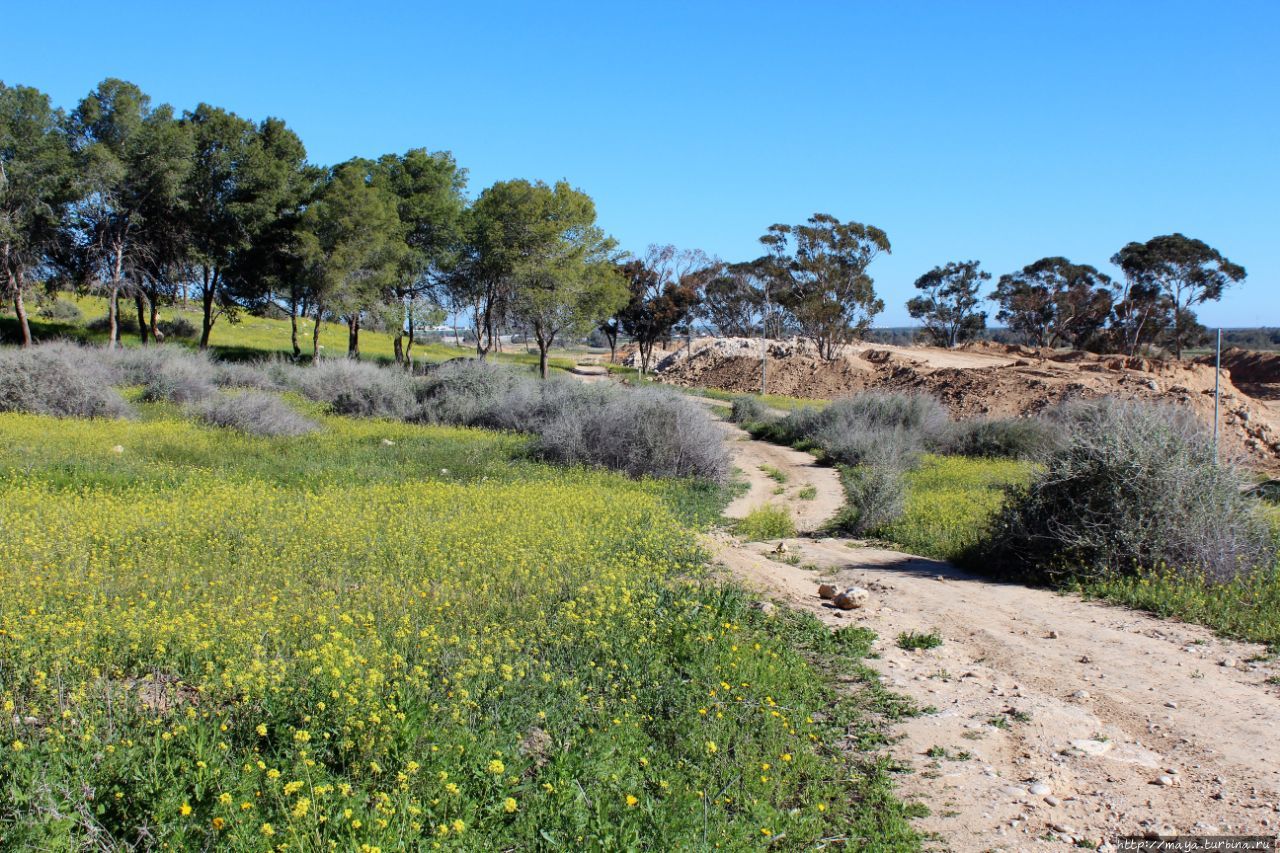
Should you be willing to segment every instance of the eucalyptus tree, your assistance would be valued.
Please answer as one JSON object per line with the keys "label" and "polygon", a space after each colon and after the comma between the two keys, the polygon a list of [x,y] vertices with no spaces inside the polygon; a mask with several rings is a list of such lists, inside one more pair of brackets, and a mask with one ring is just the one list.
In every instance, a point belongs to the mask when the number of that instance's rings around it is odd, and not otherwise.
{"label": "eucalyptus tree", "polygon": [[1046,257],[1026,266],[1016,272],[1002,275],[991,298],[1000,306],[996,318],[1026,338],[1032,346],[1055,347],[1065,344],[1082,349],[1098,336],[1111,313],[1113,305],[1113,281],[1091,265],[1074,263],[1063,257]]}
{"label": "eucalyptus tree", "polygon": [[980,291],[983,283],[991,278],[991,274],[981,269],[978,261],[964,261],[938,266],[918,278],[913,285],[922,293],[907,302],[908,313],[914,318],[921,320],[932,342],[936,345],[950,348],[974,337],[985,327],[986,313],[977,309],[983,300]]}
{"label": "eucalyptus tree", "polygon": [[671,245],[651,245],[643,258],[635,258],[620,264],[618,268],[626,284],[629,295],[628,303],[617,313],[621,328],[636,342],[639,352],[641,374],[648,371],[655,346],[658,342],[669,338],[676,327],[690,317],[698,302],[699,272],[707,267],[708,259],[698,250],[680,250]]}
{"label": "eucalyptus tree", "polygon": [[775,224],[760,239],[776,263],[773,268],[778,278],[778,298],[796,324],[800,333],[812,340],[824,359],[835,359],[842,345],[864,334],[875,315],[883,310],[884,302],[876,296],[873,280],[866,271],[876,256],[892,251],[887,235],[880,228],[852,221],[843,223],[829,214],[816,213],[804,224],[792,226]]}
{"label": "eucalyptus tree", "polygon": [[301,236],[304,273],[308,280],[315,322],[313,333],[313,358],[319,357],[319,333],[323,319],[329,314],[343,318],[348,326],[348,357],[358,358],[361,321],[365,314],[383,304],[383,296],[396,280],[407,250],[394,195],[374,184],[370,179],[371,162],[362,160],[353,160],[333,168],[319,194],[303,213]]}
{"label": "eucalyptus tree", "polygon": [[22,86],[9,87],[0,81],[0,276],[5,298],[13,305],[23,346],[31,346],[32,337],[23,296],[42,269],[47,269],[51,258],[57,251],[63,221],[77,191],[69,145],[65,134],[61,112],[53,108],[47,95],[33,88]]}
{"label": "eucalyptus tree", "polygon": [[69,119],[69,132],[82,190],[67,222],[76,248],[69,256],[81,281],[103,288],[108,295],[109,347],[118,344],[118,298],[122,291],[140,287],[146,266],[157,255],[157,246],[149,243],[146,228],[146,211],[179,209],[182,192],[192,161],[192,138],[167,104],[152,108],[149,98],[135,84],[109,77],[79,103]]}
{"label": "eucalyptus tree", "polygon": [[1191,308],[1204,302],[1220,300],[1226,288],[1245,279],[1245,268],[1230,261],[1217,250],[1200,240],[1176,233],[1155,237],[1144,243],[1130,242],[1112,257],[1111,261],[1121,268],[1131,289],[1136,285],[1142,292],[1155,291],[1164,297],[1168,306],[1167,337],[1180,360],[1184,346],[1196,343],[1203,332]]}

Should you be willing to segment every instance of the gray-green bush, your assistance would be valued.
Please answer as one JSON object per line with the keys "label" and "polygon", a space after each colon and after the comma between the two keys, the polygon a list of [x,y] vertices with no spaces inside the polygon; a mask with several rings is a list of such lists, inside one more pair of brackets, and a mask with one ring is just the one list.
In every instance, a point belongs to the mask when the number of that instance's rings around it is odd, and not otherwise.
{"label": "gray-green bush", "polygon": [[1187,411],[1172,407],[1108,400],[1066,405],[1048,416],[1063,433],[1057,448],[1044,456],[1043,465],[1029,485],[1012,491],[986,542],[975,556],[977,563],[1003,574],[1039,580],[1140,573],[1151,570],[1174,570],[1202,574],[1213,580],[1226,580],[1243,571],[1275,564],[1276,544],[1254,498],[1242,493],[1243,475],[1231,465],[1217,465],[1209,433]]}
{"label": "gray-green bush", "polygon": [[293,387],[309,399],[323,403],[335,414],[361,417],[408,418],[417,410],[417,400],[414,391],[414,380],[400,371],[381,368],[374,364],[347,359],[327,359],[309,367],[295,369],[291,376]]}
{"label": "gray-green bush", "polygon": [[61,299],[55,299],[40,307],[38,312],[41,317],[50,321],[68,324],[79,324],[83,318],[82,310],[74,303]]}
{"label": "gray-green bush", "polygon": [[767,406],[757,398],[747,395],[739,395],[732,398],[731,405],[730,420],[735,424],[762,423],[769,419],[769,411]]}
{"label": "gray-green bush", "polygon": [[903,468],[890,464],[866,464],[859,466],[842,466],[840,470],[841,480],[846,496],[846,504],[830,525],[837,531],[856,536],[865,535],[897,519],[905,507],[906,491]]}
{"label": "gray-green bush", "polygon": [[114,372],[90,351],[71,344],[53,343],[22,349],[0,349],[0,411],[13,411],[64,417],[127,417],[131,412],[130,408],[113,388]]}
{"label": "gray-green bush", "polygon": [[931,444],[930,449],[943,454],[979,457],[1004,457],[1024,459],[1034,459],[1051,450],[1055,445],[1056,429],[1044,419],[1037,417],[981,419],[954,422],[940,432]]}
{"label": "gray-green bush", "polygon": [[220,392],[203,401],[190,405],[187,410],[192,416],[209,424],[259,436],[297,436],[315,431],[319,425],[296,411],[275,394],[251,391],[240,393],[230,393]]}

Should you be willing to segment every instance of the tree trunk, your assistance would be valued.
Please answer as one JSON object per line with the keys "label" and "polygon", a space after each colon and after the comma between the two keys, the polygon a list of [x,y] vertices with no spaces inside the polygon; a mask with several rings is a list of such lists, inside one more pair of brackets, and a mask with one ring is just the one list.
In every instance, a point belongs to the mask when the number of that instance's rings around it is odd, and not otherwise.
{"label": "tree trunk", "polygon": [[146,346],[149,341],[148,333],[149,327],[147,322],[146,299],[144,295],[139,291],[134,294],[134,301],[138,320],[140,341],[141,345]]}
{"label": "tree trunk", "polygon": [[320,355],[319,350],[320,348],[319,343],[323,311],[323,308],[318,306],[316,310],[315,319],[312,333],[313,355],[312,363],[318,363]]}
{"label": "tree trunk", "polygon": [[162,343],[165,337],[158,328],[158,314],[157,305],[159,293],[148,296],[149,312],[149,320],[148,325],[152,339],[157,343]]}
{"label": "tree trunk", "polygon": [[108,314],[109,336],[108,349],[115,349],[119,342],[118,325],[118,296],[119,290],[118,286],[113,284],[109,292],[108,307]]}
{"label": "tree trunk", "polygon": [[396,335],[393,340],[393,348],[395,361],[397,366],[404,367],[403,333]]}
{"label": "tree trunk", "polygon": [[348,330],[349,332],[347,357],[351,359],[359,359],[359,333],[360,327],[358,315],[353,315],[348,318]]}
{"label": "tree trunk", "polygon": [[29,347],[32,345],[32,339],[27,312],[26,312],[22,289],[16,282],[12,282],[14,290],[13,297],[15,312],[20,328],[22,340],[22,346]]}
{"label": "tree trunk", "polygon": [[212,273],[206,268],[203,273],[202,307],[203,311],[202,322],[202,329],[199,347],[202,351],[208,348],[211,329],[214,323],[213,314],[214,299],[217,277],[216,271]]}
{"label": "tree trunk", "polygon": [[534,336],[537,343],[539,354],[539,371],[540,377],[544,380],[548,378],[548,357],[549,349],[554,340],[555,332],[548,334],[544,334],[541,329],[535,327],[535,332]]}
{"label": "tree trunk", "polygon": [[300,358],[301,352],[299,345],[298,330],[298,310],[296,305],[291,303],[290,306],[291,332],[291,343],[294,359]]}

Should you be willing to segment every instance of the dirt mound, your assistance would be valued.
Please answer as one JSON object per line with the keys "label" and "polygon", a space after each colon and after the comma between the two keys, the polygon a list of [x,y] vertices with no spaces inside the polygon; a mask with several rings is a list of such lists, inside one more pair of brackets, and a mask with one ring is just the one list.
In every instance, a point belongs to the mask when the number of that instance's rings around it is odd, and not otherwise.
{"label": "dirt mound", "polygon": [[[951,350],[928,347],[849,346],[835,361],[822,360],[812,346],[803,341],[769,341],[768,346],[768,390],[772,393],[809,398],[835,398],[870,389],[928,393],[944,403],[956,418],[1023,416],[1065,401],[1109,396],[1179,405],[1191,409],[1205,424],[1212,423],[1214,374],[1211,364],[1110,355],[1051,352],[987,343]],[[701,339],[692,348],[672,352],[657,365],[657,377],[672,384],[711,387],[734,391],[759,391],[761,341],[745,339]],[[1221,440],[1225,453],[1261,470],[1280,471],[1280,414],[1239,388],[1225,370],[1222,379]],[[1280,400],[1280,379],[1274,387]]]}
{"label": "dirt mound", "polygon": [[[1222,351],[1222,367],[1230,376],[1233,383],[1247,394],[1257,399],[1268,401],[1280,401],[1280,353],[1247,350],[1234,347]],[[1214,355],[1206,355],[1196,361],[1211,367],[1214,363]]]}

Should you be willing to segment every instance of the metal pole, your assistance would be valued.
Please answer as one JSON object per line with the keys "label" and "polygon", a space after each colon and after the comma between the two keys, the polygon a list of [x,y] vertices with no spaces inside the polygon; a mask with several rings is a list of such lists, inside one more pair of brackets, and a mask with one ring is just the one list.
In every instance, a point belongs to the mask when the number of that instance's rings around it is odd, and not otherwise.
{"label": "metal pole", "polygon": [[761,396],[767,395],[767,320],[769,307],[768,304],[768,293],[766,288],[764,300],[764,310],[762,316],[762,335],[761,342],[762,346],[761,363]]}
{"label": "metal pole", "polygon": [[1220,399],[1220,381],[1221,359],[1222,331],[1220,327],[1217,331],[1216,342],[1215,371],[1214,406],[1213,443],[1216,464],[1219,457],[1218,447]]}

